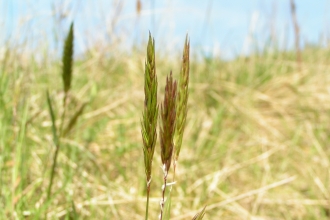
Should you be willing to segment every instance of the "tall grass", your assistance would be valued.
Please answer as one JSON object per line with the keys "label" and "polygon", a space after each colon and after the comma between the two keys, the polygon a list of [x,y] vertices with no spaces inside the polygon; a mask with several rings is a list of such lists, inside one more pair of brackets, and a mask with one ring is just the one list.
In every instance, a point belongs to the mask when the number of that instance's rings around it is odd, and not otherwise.
{"label": "tall grass", "polygon": [[[171,219],[193,219],[197,211],[207,204],[204,218],[211,219],[285,219],[329,219],[329,207],[330,153],[328,148],[330,124],[329,91],[330,69],[327,63],[330,56],[328,51],[317,47],[310,47],[301,51],[301,71],[297,71],[294,52],[266,53],[225,62],[216,58],[205,57],[201,60],[190,59],[188,114],[186,120],[178,168],[175,177],[176,183],[171,194]],[[45,215],[49,219],[144,219],[146,211],[146,183],[144,161],[141,150],[141,111],[144,107],[144,78],[141,73],[145,71],[145,51],[134,50],[133,55],[102,57],[91,54],[85,59],[77,59],[73,66],[78,74],[73,76],[62,133],[60,138],[61,148],[58,154],[56,169],[49,201],[46,202],[55,147],[52,131],[54,123],[58,137],[63,110],[62,65],[61,60],[38,62],[32,56],[27,58],[13,49],[8,49],[7,55],[1,60],[0,79],[0,219],[42,219]],[[159,204],[163,182],[160,156],[155,156],[151,170],[152,174],[149,203],[149,219],[156,219],[160,213]],[[173,69],[173,78],[178,78],[178,95],[180,88],[180,70],[183,64],[157,55],[157,78],[161,87],[165,86],[167,74]],[[50,109],[44,93],[48,88],[55,119],[51,119]],[[161,149],[156,146],[154,155],[161,155]],[[161,88],[157,97],[163,97],[165,91]],[[90,100],[82,112],[80,106]],[[75,120],[74,126],[69,126]]]}
{"label": "tall grass", "polygon": [[[182,138],[186,120],[187,114],[188,88],[189,76],[189,44],[187,35],[184,48],[182,63],[182,69],[180,75],[180,85],[179,92],[177,92],[177,82],[173,79],[172,72],[167,76],[164,96],[164,100],[161,105],[159,129],[161,156],[161,164],[163,175],[163,181],[160,205],[160,212],[159,219],[170,219],[171,193],[170,189],[165,208],[165,196],[167,184],[167,180],[172,162],[172,157],[174,162],[174,168],[178,158],[182,142]],[[149,203],[151,184],[152,165],[157,136],[157,130],[156,132],[158,114],[157,93],[157,83],[155,51],[155,43],[149,32],[149,37],[147,49],[147,57],[145,65],[144,90],[145,97],[144,104],[144,108],[142,120],[142,130],[144,162],[147,190],[147,197],[145,219],[148,219],[149,213]],[[201,212],[194,217],[200,219],[204,217],[205,207]],[[175,167],[174,169],[173,180],[175,175]],[[174,145],[174,137],[176,137],[176,141]]]}
{"label": "tall grass", "polygon": [[146,218],[148,219],[149,200],[150,196],[151,179],[152,165],[156,142],[157,138],[157,131],[156,131],[158,115],[157,90],[157,79],[155,61],[155,48],[154,41],[149,32],[149,37],[147,49],[147,59],[145,64],[145,68],[144,81],[145,82],[144,89],[145,96],[144,105],[144,109],[142,123],[142,134],[143,144],[144,162],[146,178],[147,188]]}
{"label": "tall grass", "polygon": [[63,53],[63,58],[62,62],[63,68],[62,72],[63,88],[64,93],[63,104],[62,103],[63,109],[61,120],[60,128],[61,129],[57,130],[56,125],[56,119],[51,100],[48,91],[47,94],[47,103],[49,107],[49,110],[52,122],[52,130],[55,148],[55,150],[51,172],[49,184],[47,192],[47,200],[49,200],[51,193],[53,181],[54,179],[58,156],[60,148],[60,140],[63,135],[63,131],[64,121],[66,113],[67,102],[70,89],[71,89],[72,73],[73,48],[74,37],[73,34],[74,34],[73,27],[73,23],[72,23],[68,34],[65,41]]}
{"label": "tall grass", "polygon": [[182,144],[182,141],[186,123],[186,120],[188,112],[188,100],[189,76],[190,60],[189,62],[190,49],[190,45],[189,40],[187,34],[186,38],[183,51],[182,60],[182,65],[180,73],[179,83],[178,88],[179,86],[176,104],[176,109],[177,117],[175,129],[174,146],[174,177],[175,175],[175,170],[176,166],[179,156]]}

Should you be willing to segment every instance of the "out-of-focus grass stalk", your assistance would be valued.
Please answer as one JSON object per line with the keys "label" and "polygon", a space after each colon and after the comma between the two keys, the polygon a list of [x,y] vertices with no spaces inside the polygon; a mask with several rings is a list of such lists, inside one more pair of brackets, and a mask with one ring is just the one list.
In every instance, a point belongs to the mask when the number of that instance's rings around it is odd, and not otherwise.
{"label": "out-of-focus grass stalk", "polygon": [[160,136],[161,156],[162,166],[164,177],[164,183],[162,187],[162,193],[161,208],[160,219],[163,219],[163,215],[165,199],[165,195],[167,180],[168,172],[170,168],[173,155],[173,150],[174,146],[173,141],[176,119],[176,103],[177,89],[177,85],[176,81],[172,77],[172,71],[169,77],[167,77],[165,90],[165,94],[164,101],[161,106],[161,112],[160,119],[161,117],[160,132]]}
{"label": "out-of-focus grass stalk", "polygon": [[142,124],[142,130],[141,130],[143,142],[144,161],[146,178],[147,186],[147,198],[145,218],[147,220],[148,218],[149,203],[150,191],[151,179],[152,163],[157,137],[157,131],[156,133],[157,125],[158,110],[157,97],[157,80],[155,62],[155,49],[154,40],[149,32],[149,37],[147,49],[147,59],[145,63],[145,74],[144,76],[145,80],[144,89],[145,95],[143,116],[141,124]]}
{"label": "out-of-focus grass stalk", "polygon": [[61,120],[61,124],[59,134],[57,133],[55,116],[49,94],[47,93],[47,101],[52,121],[52,127],[54,143],[56,147],[51,170],[50,180],[47,192],[47,201],[49,201],[50,197],[57,164],[57,159],[60,148],[60,139],[62,135],[65,115],[66,109],[66,105],[69,92],[71,88],[72,74],[73,47],[74,36],[73,27],[73,23],[72,23],[68,34],[65,41],[63,55],[62,59],[63,63],[62,77],[63,81],[64,88],[63,109]]}
{"label": "out-of-focus grass stalk", "polygon": [[50,198],[52,185],[53,183],[54,176],[56,165],[56,161],[60,146],[60,141],[57,133],[56,124],[56,119],[53,108],[51,100],[49,94],[48,90],[47,92],[47,102],[51,118],[52,124],[52,129],[53,139],[55,146],[55,151],[52,168],[51,169],[51,173],[50,180],[47,192],[47,200],[51,199]]}

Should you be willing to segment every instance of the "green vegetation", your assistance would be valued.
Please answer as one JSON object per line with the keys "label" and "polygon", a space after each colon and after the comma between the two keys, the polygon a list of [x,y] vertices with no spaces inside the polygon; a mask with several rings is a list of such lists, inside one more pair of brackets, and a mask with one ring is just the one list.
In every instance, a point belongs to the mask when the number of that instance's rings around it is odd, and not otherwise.
{"label": "green vegetation", "polygon": [[[152,51],[152,56],[145,54],[146,45],[141,45],[141,50],[131,51],[130,55],[117,53],[112,56],[101,56],[91,53],[73,62],[74,68],[66,67],[68,57],[61,63],[46,57],[36,61],[34,56],[29,56],[8,48],[0,64],[0,219],[64,219],[145,219],[147,194],[150,190],[148,210],[150,219],[158,219],[164,182],[162,164],[167,163],[169,168],[171,161],[178,166],[175,172],[175,182],[164,208],[169,204],[171,208],[171,219],[202,219],[205,213],[204,219],[249,219],[254,217],[264,219],[329,219],[330,205],[330,96],[329,51],[310,46],[302,52],[302,61],[298,69],[293,53],[266,53],[226,62],[216,58],[190,59],[189,90],[189,100],[180,99],[180,94],[188,94],[188,78],[184,78],[187,67],[180,60],[182,54],[171,54],[171,58],[156,56],[161,49],[154,51],[154,42],[149,42],[148,51]],[[176,108],[177,118],[185,127],[183,137],[174,135],[174,157],[167,157],[156,142],[155,123],[149,128],[143,117],[157,118],[157,87],[151,86],[149,91],[154,91],[151,101],[153,112],[146,113],[144,106],[145,71],[153,72],[156,65],[159,84],[159,97],[164,97],[166,79],[172,69],[174,79],[178,79]],[[141,123],[145,131],[152,131],[150,146],[141,140]],[[185,103],[188,108],[183,108],[187,116],[179,116],[178,103]],[[153,166],[143,153],[150,149],[153,153]],[[152,172],[152,188],[147,186],[151,179]],[[198,52],[191,50],[191,58]],[[73,34],[73,25],[67,39]],[[168,85],[173,85],[170,75]],[[175,163],[180,153],[180,162]],[[64,45],[71,45],[68,39]],[[186,39],[185,48],[190,44]],[[174,179],[171,173],[168,180]],[[159,113],[164,114],[161,107]]]}
{"label": "green vegetation", "polygon": [[[177,82],[173,79],[172,72],[167,76],[164,96],[164,100],[161,104],[159,131],[160,136],[161,166],[163,173],[162,197],[160,203],[160,211],[159,220],[170,219],[171,215],[171,197],[172,185],[166,197],[166,189],[168,184],[167,179],[170,172],[171,163],[173,158],[173,164],[174,168],[173,175],[173,181],[170,185],[175,184],[174,180],[176,163],[178,158],[182,141],[187,113],[187,109],[189,76],[189,44],[187,35],[183,51],[182,68],[180,75],[179,91],[177,91]],[[158,114],[157,91],[157,77],[156,70],[155,47],[154,40],[149,32],[149,37],[147,49],[147,57],[145,65],[144,90],[145,95],[143,117],[141,125],[142,127],[141,131],[142,135],[145,172],[146,176],[147,197],[145,219],[147,220],[149,216],[149,205],[151,185],[152,175],[152,165],[157,137],[157,120]],[[202,211],[195,215],[194,219],[202,219],[205,213],[205,206]],[[174,136],[177,139],[174,141]]]}
{"label": "green vegetation", "polygon": [[144,164],[145,168],[146,180],[147,192],[146,215],[145,219],[148,220],[148,214],[150,193],[152,176],[151,177],[152,169],[152,165],[155,148],[156,144],[157,136],[157,124],[158,114],[157,91],[157,79],[155,61],[155,50],[154,40],[149,32],[149,37],[147,49],[147,57],[145,65],[144,83],[145,81],[144,90],[145,96],[143,117],[141,125],[142,129],[141,129],[143,144]]}

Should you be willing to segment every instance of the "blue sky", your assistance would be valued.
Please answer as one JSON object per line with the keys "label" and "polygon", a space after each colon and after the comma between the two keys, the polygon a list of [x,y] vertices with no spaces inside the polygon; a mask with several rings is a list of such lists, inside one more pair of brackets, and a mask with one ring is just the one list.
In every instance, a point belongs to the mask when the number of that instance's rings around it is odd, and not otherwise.
{"label": "blue sky", "polygon": [[[149,29],[155,37],[156,45],[167,51],[180,50],[186,33],[189,33],[193,49],[207,55],[218,56],[229,58],[242,54],[248,54],[257,47],[264,48],[272,35],[278,46],[283,49],[292,48],[293,42],[293,32],[290,14],[289,0],[176,0],[141,0],[142,10],[138,17],[136,10],[136,0],[19,0],[0,0],[0,13],[5,16],[0,17],[0,39],[2,44],[7,41],[25,43],[32,48],[46,47],[55,48],[59,47],[61,43],[57,44],[64,35],[68,28],[71,20],[75,21],[76,41],[76,50],[81,52],[88,48],[105,43],[115,43],[120,45],[124,50],[146,41]],[[324,42],[330,35],[330,2],[325,0],[296,0],[297,8],[297,15],[301,30],[302,46],[307,42],[319,44]],[[54,15],[58,11],[64,11],[64,19],[59,22]]]}

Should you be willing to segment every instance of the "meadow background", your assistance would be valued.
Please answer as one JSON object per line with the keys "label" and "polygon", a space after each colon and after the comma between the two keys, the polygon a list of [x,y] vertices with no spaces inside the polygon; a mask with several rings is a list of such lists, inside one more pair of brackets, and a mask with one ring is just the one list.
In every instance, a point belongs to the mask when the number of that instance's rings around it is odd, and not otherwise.
{"label": "meadow background", "polygon": [[[144,93],[144,66],[149,29],[155,38],[159,96],[163,95],[166,75],[172,70],[175,78],[179,75],[184,38],[188,31],[191,41],[190,88],[188,118],[176,178],[177,182],[172,195],[172,219],[190,219],[207,204],[205,219],[330,219],[330,136],[329,1],[296,1],[296,18],[300,33],[295,32],[290,10],[290,1],[187,1],[153,0],[97,1],[21,1],[0,1],[0,219],[144,219],[146,192],[140,120],[142,116]],[[73,20],[75,24],[75,59],[68,119],[82,106],[86,105],[74,128],[63,138],[50,201],[46,198],[55,146],[53,142],[51,118],[48,111],[46,91],[50,93],[56,114],[61,115],[63,94],[61,74],[63,42]],[[162,179],[159,144],[157,142],[153,170],[153,183],[150,204],[150,219],[156,219],[159,213]]]}

